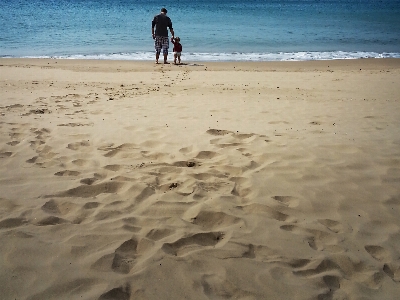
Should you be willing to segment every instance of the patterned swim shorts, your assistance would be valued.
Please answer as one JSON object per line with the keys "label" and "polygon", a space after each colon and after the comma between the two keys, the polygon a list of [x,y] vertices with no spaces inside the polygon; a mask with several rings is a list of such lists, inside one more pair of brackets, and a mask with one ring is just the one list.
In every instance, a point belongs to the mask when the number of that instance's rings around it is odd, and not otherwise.
{"label": "patterned swim shorts", "polygon": [[155,39],[155,49],[157,53],[161,53],[161,49],[163,53],[164,54],[168,54],[169,42],[169,38],[167,37],[156,36]]}

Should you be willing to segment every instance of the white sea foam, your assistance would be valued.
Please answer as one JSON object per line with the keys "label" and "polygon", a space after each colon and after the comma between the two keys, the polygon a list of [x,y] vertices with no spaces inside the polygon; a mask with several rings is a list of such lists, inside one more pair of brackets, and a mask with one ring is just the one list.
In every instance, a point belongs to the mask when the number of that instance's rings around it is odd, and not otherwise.
{"label": "white sea foam", "polygon": [[[266,53],[199,53],[195,52],[191,53],[184,53],[181,58],[185,61],[208,61],[212,62],[217,61],[297,61],[320,60],[349,59],[374,58],[400,58],[400,53],[388,53],[366,52],[355,52],[333,51],[331,52],[288,52]],[[24,56],[27,58],[43,58],[66,59],[84,59],[117,60],[149,61],[154,60],[154,52],[135,52],[133,53],[117,53],[107,54],[85,55],[72,55],[50,56]]]}

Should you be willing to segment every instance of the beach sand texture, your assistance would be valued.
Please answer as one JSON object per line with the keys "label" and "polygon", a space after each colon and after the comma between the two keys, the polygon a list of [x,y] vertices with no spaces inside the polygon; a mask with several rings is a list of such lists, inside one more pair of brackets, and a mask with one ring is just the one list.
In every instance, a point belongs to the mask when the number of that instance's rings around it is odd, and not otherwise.
{"label": "beach sand texture", "polygon": [[156,65],[152,62],[30,59],[0,59],[0,296],[4,299],[398,299],[400,287],[400,59],[369,59],[334,61],[201,63],[184,65]]}

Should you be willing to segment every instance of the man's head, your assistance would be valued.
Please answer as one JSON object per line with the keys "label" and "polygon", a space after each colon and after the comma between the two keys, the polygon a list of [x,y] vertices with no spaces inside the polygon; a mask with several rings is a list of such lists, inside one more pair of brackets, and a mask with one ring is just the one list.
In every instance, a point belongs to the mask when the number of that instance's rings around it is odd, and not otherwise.
{"label": "man's head", "polygon": [[162,13],[167,14],[167,9],[166,8],[162,8],[161,11]]}

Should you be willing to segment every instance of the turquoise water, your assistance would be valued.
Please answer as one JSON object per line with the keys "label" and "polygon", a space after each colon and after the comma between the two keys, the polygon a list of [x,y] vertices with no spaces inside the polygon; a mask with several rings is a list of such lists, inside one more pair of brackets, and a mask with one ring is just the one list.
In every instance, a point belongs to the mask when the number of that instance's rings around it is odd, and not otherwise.
{"label": "turquoise water", "polygon": [[296,60],[377,57],[400,57],[400,0],[384,0],[380,1],[366,0],[353,1],[343,0],[291,0],[287,1],[255,0],[244,1],[230,0],[213,1],[209,0],[192,1],[182,0],[168,2],[133,0],[30,0],[0,0],[1,5],[0,18],[0,57],[45,57],[152,60],[154,56],[153,43],[151,36],[151,21],[163,4],[168,10],[168,14],[172,20],[176,35],[180,36],[185,60]]}

